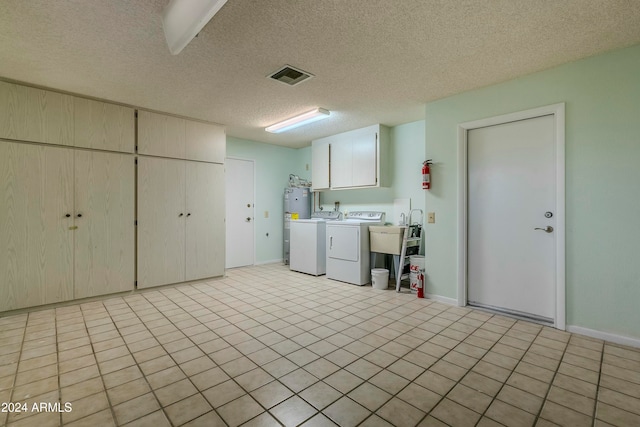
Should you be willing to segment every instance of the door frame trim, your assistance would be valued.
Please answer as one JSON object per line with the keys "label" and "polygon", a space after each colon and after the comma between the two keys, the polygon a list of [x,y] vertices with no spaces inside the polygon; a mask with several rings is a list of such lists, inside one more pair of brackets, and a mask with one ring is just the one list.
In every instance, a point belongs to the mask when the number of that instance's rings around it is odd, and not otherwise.
{"label": "door frame trim", "polygon": [[556,234],[556,285],[555,312],[554,327],[564,331],[566,327],[566,290],[565,255],[565,103],[550,105],[458,124],[458,222],[457,226],[458,236],[458,271],[457,275],[458,293],[457,302],[459,306],[467,306],[467,251],[468,237],[467,233],[468,197],[468,188],[467,184],[468,174],[468,145],[467,136],[469,130],[550,115],[554,115],[555,127],[556,159]]}
{"label": "door frame trim", "polygon": [[[246,161],[252,163],[253,175],[253,205],[252,209],[253,217],[252,225],[253,231],[253,245],[251,265],[252,266],[256,265],[257,246],[256,235],[255,207],[256,199],[256,163],[255,159],[251,159],[247,158],[232,156],[225,156],[225,206],[227,205],[226,194],[226,181],[227,177],[226,172],[226,168],[227,160],[231,160]],[[227,239],[226,232],[226,211],[225,214],[225,239]],[[225,260],[226,258],[226,252],[225,254]],[[225,265],[225,270],[227,269]]]}

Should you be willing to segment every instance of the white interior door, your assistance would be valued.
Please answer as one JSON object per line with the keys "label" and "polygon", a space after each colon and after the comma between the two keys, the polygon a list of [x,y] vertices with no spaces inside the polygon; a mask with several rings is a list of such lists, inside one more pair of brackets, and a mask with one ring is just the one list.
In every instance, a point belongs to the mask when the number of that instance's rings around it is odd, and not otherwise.
{"label": "white interior door", "polygon": [[556,199],[556,136],[554,115],[538,117],[469,130],[467,135],[468,147],[468,196],[467,295],[469,304],[489,307],[548,321],[554,321],[556,310]]}
{"label": "white interior door", "polygon": [[226,268],[231,268],[249,265],[253,265],[254,261],[254,183],[254,161],[246,160],[227,158],[225,162],[226,208]]}

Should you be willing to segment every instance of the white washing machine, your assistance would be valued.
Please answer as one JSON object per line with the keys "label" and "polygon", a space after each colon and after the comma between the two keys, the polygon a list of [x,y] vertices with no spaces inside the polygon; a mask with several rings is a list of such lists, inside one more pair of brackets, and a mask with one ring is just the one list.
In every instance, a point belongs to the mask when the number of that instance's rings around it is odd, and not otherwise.
{"label": "white washing machine", "polygon": [[341,281],[361,286],[371,282],[370,265],[369,232],[367,228],[371,225],[384,225],[385,212],[358,211],[350,213],[346,220],[329,222],[326,227],[326,272],[327,278]]}
{"label": "white washing machine", "polygon": [[327,222],[333,221],[341,219],[342,215],[340,212],[332,211],[317,211],[312,214],[310,219],[291,220],[290,225],[290,246],[289,265],[291,270],[318,276],[326,274],[326,226]]}

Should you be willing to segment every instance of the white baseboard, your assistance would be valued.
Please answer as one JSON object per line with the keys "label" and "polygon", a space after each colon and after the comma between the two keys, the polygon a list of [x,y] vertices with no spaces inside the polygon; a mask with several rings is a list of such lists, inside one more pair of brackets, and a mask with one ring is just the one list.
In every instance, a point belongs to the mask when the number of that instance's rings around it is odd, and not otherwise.
{"label": "white baseboard", "polygon": [[571,325],[567,325],[566,330],[569,332],[584,335],[590,337],[604,340],[623,345],[640,348],[640,339],[596,330],[591,329],[578,326]]}
{"label": "white baseboard", "polygon": [[253,265],[262,265],[278,263],[283,263],[283,259],[282,258],[280,259],[269,260],[257,262]]}
{"label": "white baseboard", "polygon": [[426,294],[426,298],[429,299],[440,302],[450,305],[456,306],[459,304],[458,303],[457,299],[453,298],[446,297],[438,295],[430,294]]}

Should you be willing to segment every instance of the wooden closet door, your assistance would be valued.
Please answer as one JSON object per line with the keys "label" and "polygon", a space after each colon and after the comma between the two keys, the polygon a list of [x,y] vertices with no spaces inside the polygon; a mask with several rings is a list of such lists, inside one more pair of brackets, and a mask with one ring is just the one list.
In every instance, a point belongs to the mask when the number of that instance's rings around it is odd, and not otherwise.
{"label": "wooden closet door", "polygon": [[137,128],[138,132],[138,153],[140,154],[182,159],[185,158],[186,119],[140,110],[139,109],[138,114]]}
{"label": "wooden closet door", "polygon": [[135,186],[134,176],[135,172],[134,157],[122,154],[76,150],[75,155],[75,226],[75,285],[74,292],[75,298],[80,298],[126,291],[134,289],[134,260],[135,230],[134,222]]}
{"label": "wooden closet door", "polygon": [[129,153],[133,153],[135,148],[135,112],[133,108],[82,98],[74,97],[74,110],[75,114],[74,127],[75,146],[96,149]]}
{"label": "wooden closet door", "polygon": [[226,155],[226,136],[224,127],[216,125],[188,120],[186,119],[185,158],[189,160],[193,160],[218,163],[223,163]]}
{"label": "wooden closet door", "polygon": [[143,288],[181,282],[185,279],[185,160],[138,157],[138,269],[138,288]]}
{"label": "wooden closet door", "polygon": [[0,138],[69,146],[74,144],[74,126],[73,101],[74,97],[54,92],[0,81]]}
{"label": "wooden closet door", "polygon": [[73,230],[68,229],[73,225],[72,209],[73,205],[73,151],[68,149],[0,141],[0,311],[10,310],[73,299]]}
{"label": "wooden closet door", "polygon": [[215,164],[196,162],[186,162],[186,203],[187,208],[186,229],[186,280],[193,280],[223,275],[225,263],[225,225],[224,221],[225,209],[225,195],[224,166],[220,164]]}

